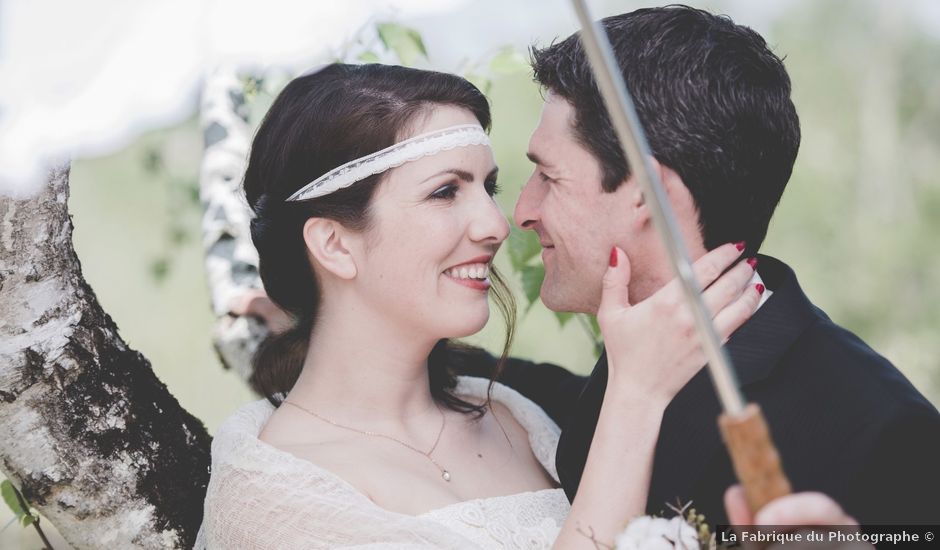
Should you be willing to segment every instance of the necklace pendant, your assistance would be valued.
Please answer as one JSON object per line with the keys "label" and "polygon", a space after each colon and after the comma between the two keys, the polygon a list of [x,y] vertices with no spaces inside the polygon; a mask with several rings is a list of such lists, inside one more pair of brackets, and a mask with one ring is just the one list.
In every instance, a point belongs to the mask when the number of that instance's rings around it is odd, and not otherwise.
{"label": "necklace pendant", "polygon": [[447,482],[449,482],[451,478],[451,477],[450,473],[446,470],[443,470],[442,473],[442,478]]}

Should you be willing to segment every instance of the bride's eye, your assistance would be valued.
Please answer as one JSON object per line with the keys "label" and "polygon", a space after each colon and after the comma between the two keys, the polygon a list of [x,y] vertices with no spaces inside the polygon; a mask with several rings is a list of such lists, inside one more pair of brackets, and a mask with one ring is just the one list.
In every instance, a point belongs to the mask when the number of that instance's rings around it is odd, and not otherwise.
{"label": "bride's eye", "polygon": [[456,184],[450,183],[443,186],[430,195],[430,198],[435,199],[441,199],[448,200],[453,199],[456,195],[458,188]]}
{"label": "bride's eye", "polygon": [[501,188],[495,179],[488,180],[484,183],[487,192],[491,197],[497,195],[501,190]]}

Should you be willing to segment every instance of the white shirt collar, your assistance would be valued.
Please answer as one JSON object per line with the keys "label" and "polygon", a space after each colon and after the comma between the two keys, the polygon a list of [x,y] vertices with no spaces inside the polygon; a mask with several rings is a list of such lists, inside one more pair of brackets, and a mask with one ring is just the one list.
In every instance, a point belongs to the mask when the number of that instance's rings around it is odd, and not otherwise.
{"label": "white shirt collar", "polygon": [[765,290],[760,299],[757,309],[763,306],[766,301],[770,298],[773,293],[763,282],[756,269],[749,283],[751,286],[755,285],[759,283],[764,285]]}

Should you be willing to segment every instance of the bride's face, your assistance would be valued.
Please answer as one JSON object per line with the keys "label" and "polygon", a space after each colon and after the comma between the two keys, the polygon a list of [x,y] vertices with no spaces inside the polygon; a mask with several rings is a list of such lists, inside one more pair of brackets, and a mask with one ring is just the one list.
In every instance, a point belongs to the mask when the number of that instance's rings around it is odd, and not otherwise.
{"label": "bride's face", "polygon": [[[372,225],[367,233],[364,258],[357,259],[359,289],[368,295],[366,302],[376,306],[379,313],[415,335],[436,338],[467,336],[482,329],[489,317],[488,295],[490,284],[487,274],[495,254],[509,232],[508,221],[492,197],[496,189],[496,166],[491,149],[484,145],[473,145],[439,152],[393,169],[376,191],[371,204]],[[478,124],[471,112],[454,107],[437,107],[410,134],[416,135],[460,124]]]}

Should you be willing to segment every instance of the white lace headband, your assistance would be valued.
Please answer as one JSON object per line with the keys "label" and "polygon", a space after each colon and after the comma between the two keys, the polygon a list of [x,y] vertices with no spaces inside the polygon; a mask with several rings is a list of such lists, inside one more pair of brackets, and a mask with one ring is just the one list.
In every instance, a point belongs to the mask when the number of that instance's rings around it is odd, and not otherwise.
{"label": "white lace headband", "polygon": [[481,126],[473,124],[453,126],[415,136],[376,152],[351,161],[332,170],[306,185],[285,200],[290,201],[300,201],[326,195],[351,185],[368,177],[439,152],[472,145],[490,145],[489,139]]}

